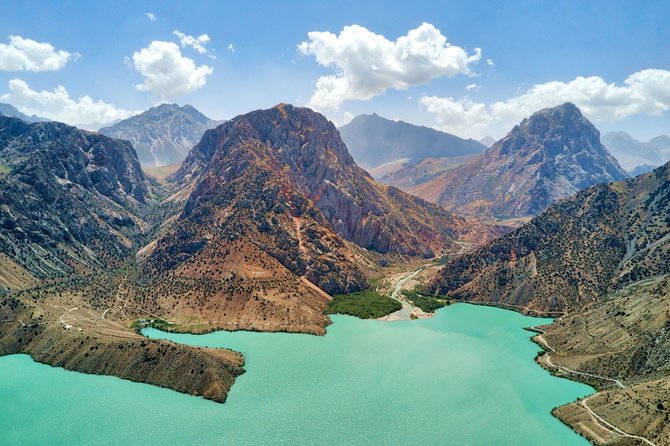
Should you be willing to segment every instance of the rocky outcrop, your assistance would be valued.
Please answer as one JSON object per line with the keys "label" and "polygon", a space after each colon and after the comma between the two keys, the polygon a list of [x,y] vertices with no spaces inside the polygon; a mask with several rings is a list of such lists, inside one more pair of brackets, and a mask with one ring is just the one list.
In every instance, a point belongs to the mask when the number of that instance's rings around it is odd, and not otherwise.
{"label": "rocky outcrop", "polygon": [[478,216],[485,218],[505,219],[537,215],[558,199],[572,195],[580,190],[597,184],[625,179],[627,175],[600,142],[598,130],[587,120],[573,104],[567,103],[558,107],[542,110],[525,119],[506,136],[481,155],[469,162],[410,190],[413,194],[439,204],[451,211],[467,216]]}
{"label": "rocky outcrop", "polygon": [[220,121],[211,120],[190,105],[185,105],[181,107],[176,104],[162,104],[130,118],[121,121],[111,126],[100,129],[100,133],[113,137],[130,141],[134,147],[141,163],[148,166],[161,166],[173,164],[180,162],[185,158],[191,149],[201,138],[205,130],[215,127]]}

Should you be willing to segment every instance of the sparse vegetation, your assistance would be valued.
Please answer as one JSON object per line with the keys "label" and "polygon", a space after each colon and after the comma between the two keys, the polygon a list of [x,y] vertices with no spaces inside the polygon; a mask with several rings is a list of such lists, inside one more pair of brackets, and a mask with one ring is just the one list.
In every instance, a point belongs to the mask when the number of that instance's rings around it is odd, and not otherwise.
{"label": "sparse vegetation", "polygon": [[325,314],[345,314],[355,316],[364,319],[369,319],[382,317],[401,309],[402,305],[397,301],[370,290],[347,294],[335,295],[329,304]]}

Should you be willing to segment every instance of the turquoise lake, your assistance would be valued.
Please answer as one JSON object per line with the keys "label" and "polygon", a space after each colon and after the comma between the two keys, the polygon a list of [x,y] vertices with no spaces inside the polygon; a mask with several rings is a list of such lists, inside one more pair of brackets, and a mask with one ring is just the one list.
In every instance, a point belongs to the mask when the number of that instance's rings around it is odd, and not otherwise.
{"label": "turquoise lake", "polygon": [[0,445],[159,445],[268,444],[493,445],[589,445],[550,414],[552,408],[593,392],[590,387],[550,375],[533,362],[538,348],[522,328],[549,322],[494,308],[459,304],[438,311],[433,319],[397,322],[383,322],[336,315],[325,337],[282,333],[218,332],[200,336],[169,334],[148,328],[144,335],[195,345],[232,348],[245,354],[247,372],[238,378],[224,405],[164,389],[105,376],[85,375],[35,363],[26,354],[0,357]]}

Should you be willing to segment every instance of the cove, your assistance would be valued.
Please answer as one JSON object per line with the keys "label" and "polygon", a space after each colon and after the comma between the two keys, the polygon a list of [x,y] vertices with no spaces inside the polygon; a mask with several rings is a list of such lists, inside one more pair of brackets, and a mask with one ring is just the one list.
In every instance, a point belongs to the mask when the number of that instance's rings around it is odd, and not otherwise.
{"label": "cove", "polygon": [[322,444],[567,445],[589,444],[550,414],[551,409],[593,392],[590,387],[552,376],[532,360],[539,350],[523,327],[550,322],[491,307],[457,304],[438,311],[433,319],[389,323],[334,315],[326,337],[285,333],[217,332],[204,335],[171,334],[148,328],[143,334],[193,345],[231,348],[245,354],[247,372],[237,379],[224,405],[160,388],[105,376],[86,375],[34,363],[26,354],[0,357],[0,445],[93,444],[211,445],[216,444]]}

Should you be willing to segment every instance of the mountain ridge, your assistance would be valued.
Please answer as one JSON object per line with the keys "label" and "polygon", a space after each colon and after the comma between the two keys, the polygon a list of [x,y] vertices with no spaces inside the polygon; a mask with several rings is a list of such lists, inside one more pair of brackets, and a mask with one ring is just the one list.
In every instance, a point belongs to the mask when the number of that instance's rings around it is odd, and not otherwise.
{"label": "mountain ridge", "polygon": [[118,122],[110,126],[101,128],[99,132],[108,136],[129,140],[133,145],[142,164],[150,166],[163,166],[177,163],[183,161],[191,149],[200,139],[204,131],[221,123],[205,116],[192,106],[187,104],[180,107],[176,104],[161,104],[136,115]]}
{"label": "mountain ridge", "polygon": [[384,118],[375,113],[371,115],[359,115],[347,124],[339,128],[341,136],[354,159],[362,166],[369,169],[384,164],[407,158],[409,164],[414,164],[425,158],[434,157],[451,157],[469,155],[483,152],[487,147],[473,139],[465,139],[424,126],[419,126],[401,121],[395,121]]}

